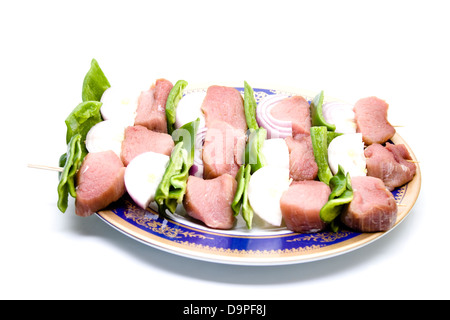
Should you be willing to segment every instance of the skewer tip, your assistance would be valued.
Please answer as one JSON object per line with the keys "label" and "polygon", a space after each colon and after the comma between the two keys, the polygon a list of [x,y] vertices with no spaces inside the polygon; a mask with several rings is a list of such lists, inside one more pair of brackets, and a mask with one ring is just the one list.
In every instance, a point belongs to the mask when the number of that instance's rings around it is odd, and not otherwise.
{"label": "skewer tip", "polygon": [[27,167],[37,169],[39,169],[51,171],[62,172],[63,170],[63,168],[59,167],[55,167],[43,165],[31,164],[27,164]]}

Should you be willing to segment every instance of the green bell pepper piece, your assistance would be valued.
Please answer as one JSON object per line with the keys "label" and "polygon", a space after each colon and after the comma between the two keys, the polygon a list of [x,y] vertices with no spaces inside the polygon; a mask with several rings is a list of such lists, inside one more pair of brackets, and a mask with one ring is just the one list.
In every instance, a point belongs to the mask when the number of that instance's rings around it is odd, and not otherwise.
{"label": "green bell pepper piece", "polygon": [[328,201],[322,208],[320,211],[320,217],[325,223],[329,223],[331,222],[338,217],[341,212],[342,208],[342,206],[352,201],[353,199],[353,192],[350,190],[345,190],[339,197]]}
{"label": "green bell pepper piece", "polygon": [[329,199],[333,199],[339,197],[347,188],[347,178],[343,169],[341,165],[338,165],[338,172],[330,179],[329,184],[330,187],[332,191],[329,197]]}
{"label": "green bell pepper piece", "polygon": [[183,149],[183,142],[178,142],[175,146],[172,152],[168,165],[155,194],[155,200],[158,206],[159,212],[164,215],[167,208],[170,212],[174,213],[176,209],[180,195],[180,193],[175,191],[186,187],[186,185],[182,183],[182,177],[180,177],[183,167],[186,163],[187,154],[185,149]]}
{"label": "green bell pepper piece", "polygon": [[324,93],[322,90],[312,101],[310,107],[311,113],[311,117],[312,125],[315,126],[324,126],[326,127],[328,131],[335,131],[336,127],[334,124],[331,124],[326,121],[323,116],[322,108],[324,99]]}
{"label": "green bell pepper piece", "polygon": [[327,131],[327,146],[329,146],[329,145],[333,139],[337,137],[338,136],[340,136],[344,133],[340,133],[332,131]]}
{"label": "green bell pepper piece", "polygon": [[102,103],[95,101],[87,101],[81,103],[77,105],[68,117],[66,118],[65,123],[67,128],[66,139],[66,143],[69,143],[72,137],[77,134],[81,134],[82,140],[82,145],[83,151],[86,155],[87,153],[84,142],[89,131],[94,125],[102,121],[100,110]]}
{"label": "green bell pepper piece", "polygon": [[[189,176],[189,171],[194,161],[195,144],[196,134],[200,123],[200,119],[196,120],[186,124],[179,129],[174,131],[173,136],[179,138],[171,154],[170,160],[165,172],[155,194],[155,200],[158,206],[158,210],[160,214],[165,215],[167,208],[170,212],[174,213],[177,207],[183,200],[186,190],[187,180]],[[191,140],[187,141],[186,142],[186,138]]]}
{"label": "green bell pepper piece", "polygon": [[251,172],[253,173],[265,165],[266,165],[266,160],[262,152],[262,148],[264,143],[266,139],[267,133],[266,129],[262,128],[255,129],[249,129],[248,139],[245,150],[245,163],[250,164],[251,168]]}
{"label": "green bell pepper piece", "polygon": [[66,212],[68,204],[68,196],[76,197],[76,174],[80,167],[84,158],[88,152],[85,145],[86,136],[90,129],[96,124],[102,121],[100,110],[102,104],[100,100],[103,93],[110,85],[103,72],[95,59],[92,59],[90,69],[85,76],[82,89],[82,103],[78,104],[65,120],[67,130],[66,134],[67,152],[61,155],[59,161],[60,167],[63,167],[63,171],[59,173],[58,196],[57,206],[61,212]]}
{"label": "green bell pepper piece", "polygon": [[267,137],[267,132],[265,128],[259,127],[256,118],[256,111],[257,105],[253,90],[251,86],[244,80],[244,108],[247,125],[249,129],[248,132],[248,140],[245,151],[245,156],[244,163],[251,165],[251,173],[253,173],[266,164],[266,161],[261,151],[264,143]]}
{"label": "green bell pepper piece", "polygon": [[314,126],[310,128],[310,130],[312,143],[315,160],[318,166],[318,174],[319,180],[327,184],[328,185],[330,180],[333,175],[329,167],[328,162],[327,135],[327,128],[324,126]]}
{"label": "green bell pepper piece", "polygon": [[200,118],[197,118],[196,120],[186,124],[172,132],[172,136],[173,140],[177,143],[183,142],[183,147],[187,153],[187,164],[190,169],[194,161],[195,149],[196,136],[200,123]]}
{"label": "green bell pepper piece", "polygon": [[[75,198],[76,196],[75,181],[76,177],[76,173],[81,166],[82,161],[84,157],[82,149],[82,144],[81,142],[82,138],[81,134],[77,134],[73,136],[68,145],[68,149],[66,154],[64,167],[60,177],[59,183],[57,188],[58,194],[58,200],[57,205],[59,210],[64,213],[67,209],[68,205],[68,198],[69,194]],[[61,157],[61,161],[63,161],[64,157]]]}
{"label": "green bell pepper piece", "polygon": [[252,87],[245,81],[244,82],[244,109],[248,128],[251,129],[255,130],[259,128],[259,126],[256,119],[256,112],[257,104],[254,96],[254,92]]}
{"label": "green bell pepper piece", "polygon": [[247,164],[248,165],[242,165],[237,173],[236,178],[238,184],[234,199],[231,206],[235,216],[236,216],[240,213],[242,207],[242,216],[245,222],[248,229],[252,228],[253,211],[248,200],[248,186],[251,175],[251,165]]}
{"label": "green bell pepper piece", "polygon": [[331,229],[335,232],[338,230],[339,226],[337,222],[337,218],[341,213],[344,206],[349,203],[353,200],[353,191],[351,185],[351,181],[349,173],[345,174],[344,169],[339,164],[338,168],[338,172],[330,180],[331,192],[327,203],[321,208],[320,213],[320,218],[326,223],[330,223]]}
{"label": "green bell pepper piece", "polygon": [[175,129],[176,113],[176,109],[178,104],[182,97],[183,91],[189,83],[184,80],[179,80],[173,87],[170,92],[166,103],[166,107],[165,111],[166,113],[167,125],[168,133],[171,134]]}
{"label": "green bell pepper piece", "polygon": [[242,215],[248,229],[251,229],[253,216],[254,213],[249,202],[248,195],[248,187],[251,175],[251,168],[248,164],[245,169],[244,175],[245,183],[243,196],[242,211]]}
{"label": "green bell pepper piece", "polygon": [[237,173],[235,178],[237,182],[237,187],[235,195],[232,203],[231,206],[234,213],[234,217],[239,215],[242,204],[242,198],[244,191],[245,181],[244,177],[245,165],[242,165],[239,169]]}
{"label": "green bell pepper piece", "polygon": [[84,79],[82,89],[82,102],[89,101],[100,101],[103,94],[105,90],[111,86],[108,80],[104,74],[98,63],[95,59],[92,59],[91,66]]}

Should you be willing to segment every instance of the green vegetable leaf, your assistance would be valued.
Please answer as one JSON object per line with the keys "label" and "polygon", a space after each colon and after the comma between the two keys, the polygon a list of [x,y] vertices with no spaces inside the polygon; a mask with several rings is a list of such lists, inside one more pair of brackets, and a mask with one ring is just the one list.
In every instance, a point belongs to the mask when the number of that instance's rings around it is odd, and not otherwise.
{"label": "green vegetable leaf", "polygon": [[338,172],[330,179],[329,184],[330,187],[332,191],[329,197],[330,200],[339,197],[347,188],[347,178],[343,169],[342,166],[338,165]]}
{"label": "green vegetable leaf", "polygon": [[353,191],[351,183],[351,178],[349,173],[348,172],[346,176],[347,186],[347,190],[349,190]]}
{"label": "green vegetable leaf", "polygon": [[179,80],[173,87],[170,92],[166,103],[166,107],[165,111],[166,113],[167,125],[168,133],[171,134],[175,129],[176,113],[176,109],[179,102],[182,97],[183,91],[189,83],[183,80]]}
{"label": "green vegetable leaf", "polygon": [[322,90],[312,101],[310,106],[311,114],[312,125],[315,126],[324,126],[326,127],[328,131],[335,131],[336,127],[334,124],[331,124],[327,122],[323,116],[322,108],[324,99],[324,93]]}
{"label": "green vegetable leaf", "polygon": [[262,148],[267,136],[267,131],[258,125],[256,118],[256,113],[257,105],[253,89],[245,80],[244,82],[244,108],[248,129],[248,139],[245,150],[244,159],[244,165],[241,166],[236,176],[236,179],[238,183],[236,194],[232,204],[232,208],[235,216],[241,212],[248,229],[251,229],[252,225],[253,213],[254,213],[248,200],[248,186],[251,175],[253,173],[265,165],[266,165],[266,160],[262,152]]}
{"label": "green vegetable leaf", "polygon": [[160,214],[165,215],[167,208],[170,212],[174,213],[177,207],[177,205],[181,203],[185,195],[187,180],[189,176],[189,171],[194,161],[195,141],[198,128],[200,123],[200,119],[186,124],[173,132],[173,137],[175,141],[177,141],[171,155],[168,165],[160,183],[156,191],[155,200],[158,206],[158,210]]}
{"label": "green vegetable leaf", "polygon": [[252,227],[253,211],[248,200],[248,186],[251,175],[251,166],[248,164],[241,166],[236,176],[237,183],[238,183],[236,192],[231,206],[235,216],[236,216],[240,213],[242,207],[242,216],[249,230]]}
{"label": "green vegetable leaf", "polygon": [[66,140],[68,144],[72,137],[77,134],[81,134],[82,138],[83,144],[90,129],[96,124],[102,121],[100,112],[101,102],[93,101],[87,101],[81,103],[75,107],[71,114],[67,117],[65,121],[67,127]]}
{"label": "green vegetable leaf", "polygon": [[353,197],[353,192],[349,190],[346,190],[338,197],[328,201],[322,208],[320,211],[320,218],[326,223],[330,223],[340,215],[342,208],[342,206],[352,201]]}
{"label": "green vegetable leaf", "polygon": [[179,128],[175,130],[172,134],[173,139],[176,143],[183,142],[183,148],[186,150],[188,158],[187,157],[189,169],[191,167],[194,161],[195,148],[196,136],[200,123],[200,118],[197,118],[196,120],[186,124]]}
{"label": "green vegetable leaf", "polygon": [[255,129],[249,129],[248,139],[245,150],[245,163],[251,165],[251,172],[253,173],[265,165],[266,165],[266,160],[262,152],[263,145],[266,139],[267,133],[266,129],[262,128]]}
{"label": "green vegetable leaf", "polygon": [[[183,149],[183,142],[178,142],[175,146],[172,152],[168,165],[155,194],[155,201],[157,202],[160,214],[165,215],[165,210],[168,209],[173,213],[176,209],[180,195],[179,190],[185,188],[185,184],[180,181],[180,175],[186,162],[187,154],[185,149]],[[173,191],[177,192],[175,195]],[[175,186],[172,186],[174,182]]]}
{"label": "green vegetable leaf", "polygon": [[252,221],[254,212],[253,211],[249,202],[248,195],[248,187],[251,175],[251,168],[248,164],[245,169],[244,176],[245,183],[244,188],[243,196],[242,211],[242,215],[248,229],[252,229]]}
{"label": "green vegetable leaf", "polygon": [[66,134],[67,152],[61,155],[59,160],[59,164],[64,170],[59,174],[58,195],[58,201],[57,206],[61,212],[66,212],[68,204],[68,196],[76,197],[76,175],[81,165],[84,158],[88,152],[85,145],[86,136],[90,129],[96,124],[102,121],[100,110],[102,104],[100,100],[103,93],[110,85],[103,72],[95,59],[92,59],[90,69],[85,76],[82,89],[82,103],[78,104],[65,120],[67,130]]}
{"label": "green vegetable leaf", "polygon": [[328,202],[321,208],[320,213],[320,217],[325,223],[329,223],[332,231],[337,232],[339,228],[339,225],[337,219],[341,213],[344,206],[349,203],[353,200],[353,194],[350,177],[349,173],[345,174],[343,167],[339,165],[338,168],[338,172],[330,180],[330,185],[331,191]]}
{"label": "green vegetable leaf", "polygon": [[[67,160],[67,153],[68,152],[64,153],[60,156],[59,160],[58,164],[59,162],[59,167],[63,168],[64,167]],[[58,175],[59,179],[61,178],[62,172],[59,172]]]}
{"label": "green vegetable leaf", "polygon": [[110,87],[110,84],[103,72],[98,63],[95,59],[92,59],[91,66],[84,79],[82,89],[82,102],[89,101],[100,101],[104,91]]}
{"label": "green vegetable leaf", "polygon": [[256,111],[257,105],[253,90],[251,86],[244,80],[244,108],[247,125],[249,129],[248,132],[248,140],[246,145],[244,159],[244,163],[251,165],[251,173],[255,172],[266,164],[266,161],[262,152],[262,148],[265,141],[267,137],[267,132],[265,128],[259,127],[256,118]]}
{"label": "green vegetable leaf", "polygon": [[237,187],[234,199],[231,206],[235,216],[239,215],[242,204],[242,198],[244,191],[245,181],[244,177],[245,165],[242,165],[239,169],[237,173],[235,178],[237,182]]}
{"label": "green vegetable leaf", "polygon": [[[68,149],[66,154],[64,167],[62,172],[60,176],[60,180],[57,188],[58,194],[58,200],[57,205],[60,211],[64,213],[67,209],[68,203],[68,198],[69,194],[75,198],[76,196],[76,185],[75,181],[77,172],[81,165],[83,158],[82,144],[81,142],[82,138],[81,134],[75,134],[71,139],[68,145]],[[64,157],[61,157],[61,161],[63,161]]]}
{"label": "green vegetable leaf", "polygon": [[327,128],[324,126],[314,126],[310,128],[310,130],[312,143],[315,160],[318,166],[318,174],[319,180],[327,184],[328,185],[330,180],[333,175],[329,167],[328,162],[328,156],[327,133]]}
{"label": "green vegetable leaf", "polygon": [[254,96],[254,92],[252,87],[245,81],[244,82],[244,109],[248,128],[251,129],[255,130],[259,128],[259,126],[256,119],[256,112],[257,104]]}

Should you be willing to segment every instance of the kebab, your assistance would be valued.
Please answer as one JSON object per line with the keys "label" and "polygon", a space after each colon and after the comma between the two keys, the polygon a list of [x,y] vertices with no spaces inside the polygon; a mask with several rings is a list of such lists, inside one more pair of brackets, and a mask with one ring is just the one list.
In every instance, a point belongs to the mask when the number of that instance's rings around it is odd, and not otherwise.
{"label": "kebab", "polygon": [[[335,160],[338,152],[329,152],[329,147],[333,145],[346,145],[337,141],[355,141],[356,154],[360,159],[361,141],[354,136],[350,139],[341,139],[347,132],[335,132],[340,126],[340,119],[335,121],[328,111],[334,109],[328,104],[323,104],[323,91],[310,104],[302,97],[277,97],[278,103],[271,102],[271,108],[266,108],[269,103],[262,102],[257,106],[250,86],[245,82],[243,110],[245,125],[234,125],[244,123],[241,116],[227,124],[234,128],[232,142],[234,153],[236,145],[240,145],[238,152],[232,154],[234,159],[233,171],[216,175],[207,179],[198,177],[202,184],[214,183],[225,174],[229,175],[235,183],[225,183],[228,193],[234,196],[227,207],[227,215],[243,213],[248,227],[252,227],[251,216],[255,213],[268,223],[280,226],[280,213],[291,230],[302,232],[314,232],[318,228],[299,230],[288,225],[293,212],[283,208],[282,198],[289,199],[291,194],[296,194],[298,199],[304,194],[300,185],[308,185],[301,178],[293,180],[292,169],[298,158],[294,156],[295,147],[289,147],[288,141],[301,145],[306,151],[298,153],[312,155],[317,168],[317,174],[326,172],[325,177],[317,181],[315,177],[309,180],[324,183],[329,190],[328,201],[316,205],[319,210],[331,207],[338,213],[331,221],[327,221],[320,215],[324,225],[332,223],[343,211],[347,212],[353,199],[348,193],[355,191],[355,197],[360,190],[353,190],[349,174],[351,167],[347,165],[345,169],[338,165],[342,160]],[[105,103],[113,96],[109,83],[94,59],[90,70],[85,78],[83,89],[83,103],[75,109],[71,116],[75,115],[85,108],[91,112],[85,121],[80,121],[74,126],[68,124],[68,152],[61,157],[62,170],[59,189],[62,200],[58,202],[61,211],[65,211],[67,194],[74,196],[79,203],[78,189],[83,190],[81,168],[93,158],[88,154],[105,153],[117,163],[112,155],[123,161],[122,152],[118,154],[117,144],[95,143],[102,140],[94,137],[102,136],[113,141],[125,142],[126,128],[141,126],[152,132],[167,133],[180,128],[180,117],[188,118],[184,105],[187,100],[181,99],[183,90],[188,83],[180,81],[174,86],[162,79],[139,97],[137,104],[131,98],[124,108],[117,107],[117,119],[112,104]],[[191,192],[195,190],[195,178],[187,173],[195,171],[198,160],[202,154],[195,146],[206,142],[206,133],[219,124],[223,126],[224,121],[210,118],[216,110],[205,109],[196,120],[188,122],[184,120],[184,124],[190,126],[191,139],[182,139],[170,147],[170,155],[152,151],[138,152],[123,168],[119,166],[114,170],[118,181],[123,180],[123,186],[119,181],[114,198],[119,198],[127,191],[137,204],[145,208],[153,201],[157,201],[161,215],[168,209],[173,212],[182,202],[186,208],[193,203]],[[356,104],[354,110],[355,120],[348,116],[341,118],[346,125],[350,124],[365,143],[373,144],[373,140],[364,140],[366,134],[364,130],[366,123],[364,115],[370,107],[370,101],[380,102],[373,98]],[[158,116],[156,120],[138,120],[137,114],[140,105],[146,105],[150,112],[155,103],[158,107],[152,109]],[[290,121],[290,116],[280,116],[286,108],[291,112],[300,112],[301,116],[299,121]],[[145,185],[145,178],[133,187],[133,176],[151,177],[149,185]],[[234,92],[230,88],[214,86],[210,89]],[[265,211],[270,205],[257,205],[270,203],[281,210]],[[342,185],[336,182],[341,180],[344,175],[346,188],[336,188]],[[105,207],[109,204],[101,203],[102,207],[86,211],[92,213]],[[201,215],[196,215],[193,208],[190,214],[195,218],[202,220]],[[107,150],[97,150],[93,146],[104,145]],[[246,128],[250,128],[244,139],[239,140]],[[197,98],[197,102],[207,100],[208,92],[202,98]],[[163,88],[163,94],[155,92],[157,87]],[[234,102],[239,102],[240,95],[235,94]],[[346,150],[346,154],[351,154],[351,148],[340,148]],[[161,106],[166,106],[163,118]],[[180,179],[172,179],[176,183],[168,183],[174,176]],[[303,106],[298,109],[294,108],[297,103]],[[287,167],[287,155],[289,155],[289,171]],[[276,187],[269,190],[263,185]],[[247,156],[241,158],[237,155],[243,153]],[[264,195],[274,195],[268,203],[269,197]],[[212,206],[196,206],[208,209]],[[231,228],[233,223],[228,223],[227,228]],[[101,125],[108,129],[101,131]],[[113,148],[117,152],[107,152]],[[251,156],[258,161],[254,161],[250,161]],[[214,228],[223,228],[218,226],[209,225]],[[336,172],[336,163],[340,170]],[[180,108],[178,117],[177,104]],[[379,119],[386,121],[386,116]],[[131,124],[134,115],[135,123]],[[156,138],[148,140],[160,141]],[[339,205],[326,205],[330,203]]]}

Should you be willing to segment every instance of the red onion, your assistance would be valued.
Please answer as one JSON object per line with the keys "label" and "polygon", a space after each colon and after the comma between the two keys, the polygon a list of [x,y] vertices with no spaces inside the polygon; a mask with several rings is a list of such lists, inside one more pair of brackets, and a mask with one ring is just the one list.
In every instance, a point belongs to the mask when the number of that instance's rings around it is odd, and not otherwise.
{"label": "red onion", "polygon": [[265,98],[259,102],[256,112],[256,118],[259,125],[267,130],[267,139],[276,138],[284,138],[292,136],[292,122],[290,121],[280,120],[273,117],[271,113],[272,108],[279,102],[284,99],[290,97],[286,95],[270,95]]}
{"label": "red onion", "polygon": [[202,127],[198,129],[196,137],[195,147],[194,158],[194,162],[190,169],[190,170],[189,174],[192,175],[203,178],[203,170],[202,151],[207,129],[206,127]]}

